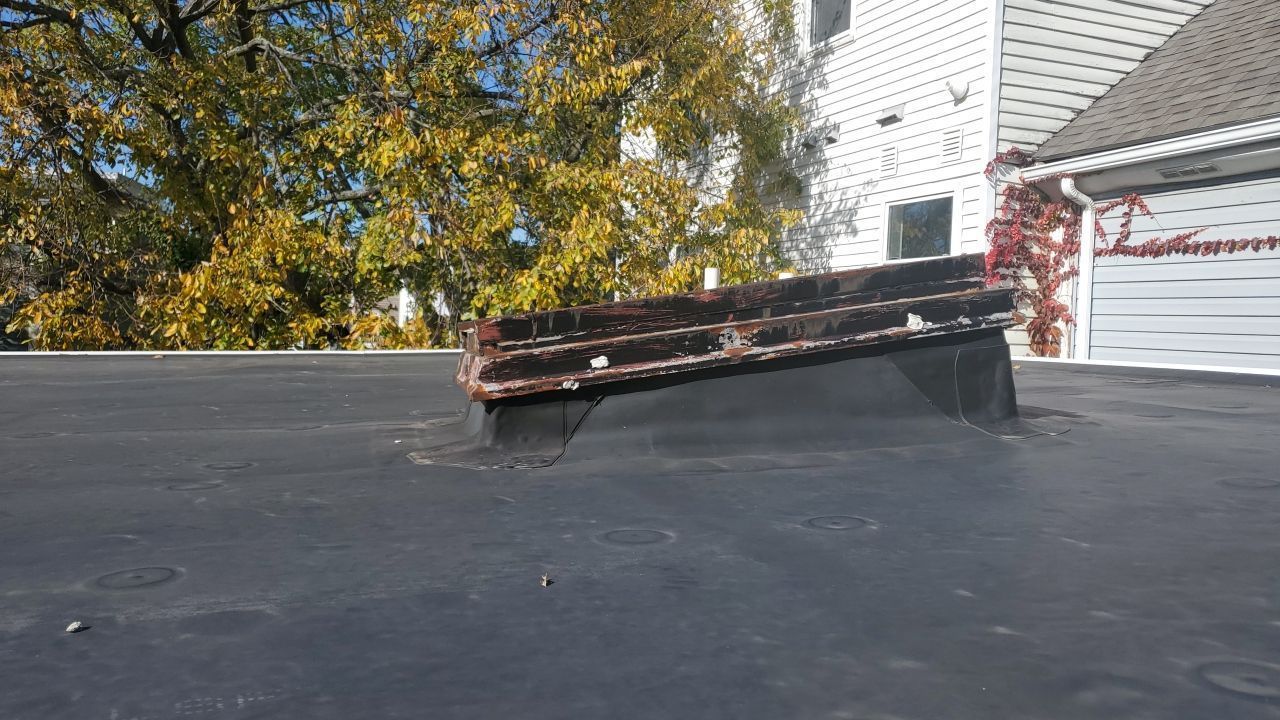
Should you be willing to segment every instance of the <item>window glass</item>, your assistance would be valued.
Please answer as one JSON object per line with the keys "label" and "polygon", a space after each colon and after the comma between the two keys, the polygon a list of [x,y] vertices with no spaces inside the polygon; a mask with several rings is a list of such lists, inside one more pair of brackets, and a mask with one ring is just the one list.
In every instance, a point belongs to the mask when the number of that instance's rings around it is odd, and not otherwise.
{"label": "window glass", "polygon": [[811,40],[813,44],[821,43],[850,29],[851,9],[851,0],[812,0],[812,25]]}
{"label": "window glass", "polygon": [[923,258],[950,254],[950,240],[952,228],[952,197],[945,197],[890,206],[889,214],[888,239],[888,260],[900,259]]}

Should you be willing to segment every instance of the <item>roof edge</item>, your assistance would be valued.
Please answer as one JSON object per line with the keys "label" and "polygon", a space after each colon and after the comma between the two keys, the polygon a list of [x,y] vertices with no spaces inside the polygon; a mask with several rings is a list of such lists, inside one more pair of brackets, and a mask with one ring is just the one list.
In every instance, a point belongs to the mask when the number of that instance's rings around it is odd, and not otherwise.
{"label": "roof edge", "polygon": [[1280,139],[1280,114],[1266,119],[1170,137],[1164,139],[1040,163],[1023,169],[1021,175],[1024,182],[1033,183],[1060,176],[1094,172],[1155,160],[1213,150],[1256,142]]}

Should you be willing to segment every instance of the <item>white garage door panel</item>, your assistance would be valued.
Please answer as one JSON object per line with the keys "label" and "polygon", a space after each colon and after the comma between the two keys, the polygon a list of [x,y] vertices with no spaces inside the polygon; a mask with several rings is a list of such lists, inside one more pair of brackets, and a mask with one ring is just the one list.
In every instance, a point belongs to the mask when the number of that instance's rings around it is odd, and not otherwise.
{"label": "white garage door panel", "polygon": [[1251,301],[1255,298],[1280,295],[1280,278],[1255,278],[1234,280],[1208,280],[1094,283],[1094,298],[1132,298],[1136,299],[1159,298],[1180,298],[1188,302],[1200,298],[1235,298]]}
{"label": "white garage door panel", "polygon": [[1095,266],[1094,283],[1137,281],[1216,280],[1221,279],[1264,278],[1275,281],[1277,290],[1280,295],[1280,258],[1273,257],[1263,258],[1250,251],[1232,255],[1237,259],[1210,262],[1154,263],[1147,265]]}
{"label": "white garage door panel", "polygon": [[1115,348],[1096,348],[1093,359],[1132,362],[1161,363],[1173,364],[1244,368],[1273,369],[1277,367],[1274,356],[1249,354],[1186,352],[1181,351]]}
{"label": "white garage door panel", "polygon": [[1139,332],[1113,331],[1094,331],[1092,337],[1097,347],[1187,351],[1211,353],[1215,352],[1280,355],[1280,338],[1274,336]]}
{"label": "white garage door panel", "polygon": [[1093,306],[1094,323],[1104,316],[1120,315],[1139,316],[1170,316],[1179,315],[1183,317],[1206,316],[1265,317],[1280,316],[1280,297],[1254,297],[1252,302],[1241,303],[1238,298],[1202,298],[1193,303],[1187,303],[1184,298],[1159,298],[1139,299],[1117,298],[1095,299]]}
{"label": "white garage door panel", "polygon": [[[1164,258],[1102,258],[1095,264],[1089,355],[1095,359],[1280,369],[1280,251],[1263,250],[1204,257],[1175,256]],[[1156,219],[1135,218],[1133,244],[1155,235],[1166,236],[1183,229],[1206,227],[1201,239],[1243,239],[1280,234],[1280,177],[1274,176],[1214,186],[1192,187],[1144,195]],[[1118,217],[1102,221],[1113,238],[1119,227]]]}
{"label": "white garage door panel", "polygon": [[[1272,197],[1270,201],[1253,204],[1240,204],[1237,198],[1231,205],[1220,207],[1207,207],[1157,212],[1155,220],[1148,220],[1140,223],[1136,218],[1133,223],[1133,232],[1163,231],[1159,234],[1171,234],[1187,230],[1206,228],[1204,237],[1213,237],[1211,229],[1218,226],[1238,224],[1257,224],[1270,221],[1280,206],[1280,199]],[[1109,239],[1114,239],[1119,226],[1118,218],[1112,218],[1108,215],[1103,221]]]}
{"label": "white garage door panel", "polygon": [[1093,331],[1122,331],[1142,333],[1183,333],[1189,328],[1196,328],[1200,333],[1215,335],[1265,335],[1280,339],[1280,317],[1226,317],[1147,315],[1100,315],[1095,312],[1092,327]]}

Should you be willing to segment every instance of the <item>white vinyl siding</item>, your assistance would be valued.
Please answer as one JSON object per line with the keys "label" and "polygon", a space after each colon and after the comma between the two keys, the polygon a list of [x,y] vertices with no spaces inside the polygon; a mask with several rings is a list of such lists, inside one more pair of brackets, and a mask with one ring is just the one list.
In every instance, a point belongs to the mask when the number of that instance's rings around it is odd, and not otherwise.
{"label": "white vinyl siding", "polygon": [[998,149],[1004,150],[1013,145],[1033,151],[1108,90],[1212,0],[1093,0],[1069,3],[1052,0],[1005,0],[999,107]]}
{"label": "white vinyl siding", "polygon": [[[805,213],[801,224],[787,233],[783,250],[803,273],[879,263],[884,259],[887,225],[882,218],[886,205],[923,197],[954,194],[957,232],[952,239],[951,252],[980,252],[983,247],[982,169],[989,154],[986,109],[990,81],[987,76],[992,45],[990,18],[993,0],[853,0],[853,30],[820,47],[792,51],[774,89],[801,111],[805,134],[828,125],[840,125],[838,141],[806,149],[796,142],[785,165],[801,179],[802,195],[788,202]],[[884,110],[903,104],[904,119],[881,126],[876,120]],[[969,84],[969,95],[957,104],[946,87],[947,80]]]}
{"label": "white vinyl siding", "polygon": [[[1090,356],[1095,359],[1280,369],[1280,250],[1209,256],[1177,256],[1161,258],[1098,258],[1094,273]],[[1210,228],[1196,239],[1239,239],[1280,235],[1280,177],[1272,176],[1207,186],[1201,185],[1143,194],[1155,216],[1155,221],[1137,216],[1129,245],[1202,227]],[[1117,213],[1102,220],[1109,236],[1114,236],[1120,221]]]}

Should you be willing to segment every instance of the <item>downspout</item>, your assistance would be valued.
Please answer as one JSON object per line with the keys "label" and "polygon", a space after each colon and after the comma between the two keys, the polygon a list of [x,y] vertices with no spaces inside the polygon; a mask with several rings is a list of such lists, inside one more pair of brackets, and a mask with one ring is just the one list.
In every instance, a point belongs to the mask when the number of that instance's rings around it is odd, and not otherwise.
{"label": "downspout", "polygon": [[[987,94],[983,119],[986,132],[984,158],[993,158],[999,150],[999,136],[1000,132],[999,111],[1003,65],[1003,32],[1005,0],[992,0],[991,13],[988,18],[989,25],[988,34],[991,44],[991,51],[986,67]],[[997,209],[997,188],[1000,182],[996,180],[982,184],[984,221],[992,220]]]}
{"label": "downspout", "polygon": [[1094,253],[1096,241],[1096,213],[1093,199],[1083,194],[1076,186],[1074,178],[1068,176],[1060,179],[1062,193],[1068,199],[1081,207],[1080,248],[1077,266],[1078,270],[1075,297],[1075,307],[1071,310],[1075,320],[1075,329],[1073,336],[1072,359],[1087,360],[1090,356],[1090,342],[1094,261]]}

